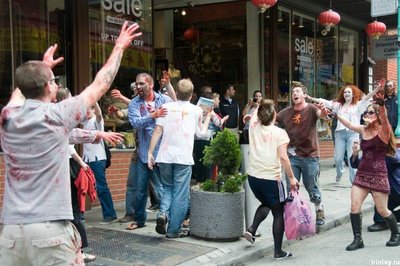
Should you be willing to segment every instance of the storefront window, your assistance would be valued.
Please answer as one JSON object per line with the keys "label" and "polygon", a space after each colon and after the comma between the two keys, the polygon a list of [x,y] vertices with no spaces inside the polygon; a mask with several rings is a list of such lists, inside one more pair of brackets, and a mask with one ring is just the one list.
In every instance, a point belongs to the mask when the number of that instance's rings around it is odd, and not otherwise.
{"label": "storefront window", "polygon": [[186,15],[182,15],[182,11],[174,12],[174,51],[173,62],[169,62],[174,68],[180,70],[181,77],[187,77],[191,78],[195,86],[195,91],[199,90],[203,85],[211,85],[214,91],[222,93],[223,86],[227,84],[233,84],[236,89],[236,94],[235,98],[242,104],[246,103],[247,95],[246,85],[247,83],[247,69],[246,60],[247,56],[246,25],[246,3],[242,1],[237,2],[197,6],[185,10]]}
{"label": "storefront window", "polygon": [[[7,103],[11,90],[14,86],[14,69],[27,60],[41,60],[44,52],[52,44],[57,43],[59,47],[56,56],[65,55],[65,13],[63,0],[45,1],[45,2],[37,0],[27,1],[18,0],[12,1],[0,0],[1,7],[0,14],[0,80],[2,87],[0,91],[0,103],[3,104]],[[61,77],[61,82],[65,84],[66,73],[65,62],[53,69],[55,74]]]}
{"label": "storefront window", "polygon": [[292,15],[291,30],[292,28],[292,58],[292,82],[298,82],[304,85],[308,88],[310,94],[312,94],[312,90],[314,89],[315,61],[315,23],[314,19],[309,18],[301,14],[293,12]]}
{"label": "storefront window", "polygon": [[338,61],[339,65],[339,78],[340,76],[339,84],[340,86],[346,84],[356,84],[356,72],[357,68],[356,66],[358,61],[357,57],[358,53],[357,45],[358,41],[358,36],[357,32],[341,27],[340,26],[339,37],[339,57]]}
{"label": "storefront window", "polygon": [[277,97],[278,105],[278,111],[288,106],[290,102],[291,73],[290,72],[290,27],[291,25],[290,10],[280,9],[278,11],[278,21],[277,19],[278,27],[278,57],[279,59],[277,63],[278,71],[278,93]]}
{"label": "storefront window", "polygon": [[331,29],[326,35],[322,35],[323,26],[319,25],[317,29],[316,50],[316,66],[317,64],[316,81],[315,96],[327,99],[333,99],[336,97],[338,89],[339,73],[337,61],[337,27]]}
{"label": "storefront window", "polygon": [[[102,1],[94,1],[94,4],[89,3],[89,21],[90,43],[90,59],[92,78],[96,75],[108,58],[113,48],[120,31],[122,25],[125,21],[138,23],[142,34],[139,38],[135,39],[130,47],[125,50],[121,65],[117,75],[111,88],[120,90],[124,96],[131,98],[133,93],[130,88],[130,84],[135,81],[136,75],[142,72],[146,72],[152,75],[153,65],[153,61],[152,52],[153,48],[152,39],[152,14],[151,1],[140,0],[130,1],[119,1],[106,0]],[[120,119],[107,115],[107,109],[111,104],[120,109],[126,109],[128,105],[112,98],[109,92],[101,99],[100,104],[105,120],[105,124],[106,130],[121,131],[127,131],[132,129],[127,119]]]}

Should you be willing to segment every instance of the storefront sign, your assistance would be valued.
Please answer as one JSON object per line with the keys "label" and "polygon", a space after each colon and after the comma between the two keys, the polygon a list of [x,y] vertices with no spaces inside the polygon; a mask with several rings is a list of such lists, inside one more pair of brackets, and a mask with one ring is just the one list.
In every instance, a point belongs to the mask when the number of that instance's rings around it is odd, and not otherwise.
{"label": "storefront sign", "polygon": [[103,0],[105,1],[101,1],[102,6],[104,10],[111,11],[113,11],[120,14],[131,15],[131,14],[135,16],[136,17],[141,17],[143,14],[143,5],[141,0],[114,0],[116,1],[108,0]]}
{"label": "storefront sign", "polygon": [[384,16],[394,14],[397,12],[398,2],[398,0],[371,0],[371,16],[374,17]]}
{"label": "storefront sign", "polygon": [[390,36],[381,37],[378,39],[373,41],[373,48],[372,57],[375,59],[384,59],[393,58],[397,57],[398,47],[397,35],[394,35]]}
{"label": "storefront sign", "polygon": [[294,43],[295,41],[295,48],[296,52],[303,54],[313,55],[314,53],[314,43],[313,39],[306,37],[304,38],[295,38]]}

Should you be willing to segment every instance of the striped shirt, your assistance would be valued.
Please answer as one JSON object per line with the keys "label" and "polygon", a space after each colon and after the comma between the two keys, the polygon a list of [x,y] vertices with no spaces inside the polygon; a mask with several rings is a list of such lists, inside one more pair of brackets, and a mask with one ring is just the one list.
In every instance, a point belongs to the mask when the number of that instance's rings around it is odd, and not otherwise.
{"label": "striped shirt", "polygon": [[[148,160],[148,156],[147,155],[150,142],[153,132],[155,125],[155,120],[151,117],[151,113],[162,106],[164,103],[172,102],[171,98],[165,95],[154,92],[155,97],[153,106],[149,105],[142,97],[137,96],[130,101],[128,108],[128,114],[129,120],[133,128],[137,129],[138,139],[139,143],[138,148],[138,154],[141,162],[147,164]],[[153,155],[155,159],[157,155],[159,147],[159,142],[155,149]]]}

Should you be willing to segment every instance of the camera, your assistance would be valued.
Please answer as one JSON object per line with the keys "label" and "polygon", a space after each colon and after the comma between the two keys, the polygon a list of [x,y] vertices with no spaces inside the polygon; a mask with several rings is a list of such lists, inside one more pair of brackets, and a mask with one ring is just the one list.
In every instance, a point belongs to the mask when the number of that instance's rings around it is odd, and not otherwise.
{"label": "camera", "polygon": [[258,100],[255,96],[253,99],[253,102],[257,102]]}
{"label": "camera", "polygon": [[130,88],[133,92],[134,91],[137,89],[137,86],[135,82],[134,82],[130,84]]}

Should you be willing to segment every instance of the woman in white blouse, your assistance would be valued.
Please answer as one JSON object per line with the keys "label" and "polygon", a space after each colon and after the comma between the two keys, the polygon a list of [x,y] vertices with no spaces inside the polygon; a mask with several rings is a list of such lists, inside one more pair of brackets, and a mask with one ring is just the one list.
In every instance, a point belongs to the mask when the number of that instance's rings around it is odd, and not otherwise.
{"label": "woman in white blouse", "polygon": [[[356,85],[344,85],[339,91],[337,99],[333,100],[327,100],[320,98],[316,99],[308,96],[308,100],[318,103],[322,103],[334,113],[338,114],[342,117],[344,117],[352,123],[360,125],[362,114],[370,103],[372,96],[379,90],[380,86],[378,86],[365,97],[364,94]],[[335,135],[334,157],[336,169],[336,182],[340,182],[345,170],[343,162],[346,150],[348,155],[352,154],[352,143],[359,140],[359,134],[347,128],[338,120],[336,129],[334,133]],[[350,181],[352,184],[355,176],[356,170],[350,166],[350,162],[348,162],[349,167]],[[350,160],[350,156],[348,156],[348,160]]]}

